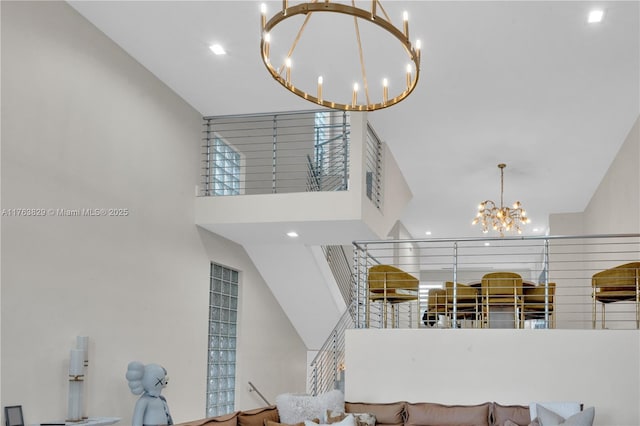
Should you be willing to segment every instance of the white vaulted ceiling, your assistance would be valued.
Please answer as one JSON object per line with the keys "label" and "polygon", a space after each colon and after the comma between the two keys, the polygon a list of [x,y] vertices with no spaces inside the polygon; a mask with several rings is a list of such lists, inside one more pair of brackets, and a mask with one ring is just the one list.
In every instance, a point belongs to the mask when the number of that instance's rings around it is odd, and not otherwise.
{"label": "white vaulted ceiling", "polygon": [[[403,10],[409,11],[411,33],[422,40],[421,78],[413,95],[396,106],[369,114],[369,120],[393,152],[413,192],[413,198],[401,220],[415,238],[425,237],[425,231],[432,231],[432,237],[481,236],[480,228],[470,226],[478,202],[487,199],[499,200],[499,163],[505,162],[505,203],[521,200],[533,221],[524,233],[545,232],[549,213],[576,212],[583,211],[640,112],[640,3],[636,1],[469,1],[387,1],[382,4],[397,25]],[[203,115],[217,115],[314,109],[313,105],[287,92],[270,77],[259,57],[259,1],[71,1],[71,5]],[[331,55],[326,68],[339,69],[344,60],[335,47],[353,41],[326,27],[319,35]],[[596,6],[605,9],[604,21],[598,24],[587,24],[587,12]],[[207,46],[215,41],[227,48],[227,56],[214,56]],[[315,81],[320,71],[301,68],[298,76],[306,81]],[[367,67],[392,60],[383,54],[368,59]],[[283,2],[268,2],[273,13]]]}

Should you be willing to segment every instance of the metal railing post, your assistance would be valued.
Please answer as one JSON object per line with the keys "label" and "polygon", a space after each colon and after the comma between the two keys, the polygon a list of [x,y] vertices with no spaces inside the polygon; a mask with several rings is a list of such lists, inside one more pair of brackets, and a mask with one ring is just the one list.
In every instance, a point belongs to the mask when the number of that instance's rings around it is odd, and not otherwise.
{"label": "metal railing post", "polygon": [[272,194],[277,192],[276,182],[277,166],[277,115],[273,115],[273,131],[272,136],[273,134],[272,151]]}
{"label": "metal railing post", "polygon": [[211,160],[211,120],[207,120],[206,129],[206,172],[205,187],[204,189],[206,197],[212,195],[210,185],[211,187],[211,175],[212,171]]}
{"label": "metal railing post", "polygon": [[334,389],[338,379],[338,368],[337,349],[338,351],[337,344],[337,332],[335,329],[332,334],[333,342],[333,375]]}
{"label": "metal railing post", "polygon": [[[360,249],[360,255],[357,263],[358,267],[357,276],[357,315],[356,328],[364,328],[368,326],[365,320],[365,324],[362,323],[362,317],[370,314],[369,309],[368,302],[366,299],[366,294],[367,290],[366,285],[363,285],[363,279],[366,269],[366,263],[367,251],[366,246],[364,250]],[[364,266],[361,262],[365,262]]]}
{"label": "metal railing post", "polygon": [[[545,277],[544,284],[545,288],[544,299],[544,308],[545,328],[549,328],[549,285],[549,240],[545,238],[544,245],[544,265]],[[556,315],[556,312],[553,313]]]}
{"label": "metal railing post", "polygon": [[342,130],[343,140],[343,184],[342,189],[346,190],[348,186],[348,153],[349,145],[348,147],[347,128],[347,116],[346,112],[342,112],[343,118]]}
{"label": "metal railing post", "polygon": [[317,378],[318,380],[317,373],[317,364],[314,363],[312,369],[312,384],[311,391],[312,395],[317,395]]}
{"label": "metal railing post", "polygon": [[[458,243],[454,241],[453,247],[454,251],[453,256],[453,286],[452,284],[453,292],[453,308],[452,327],[457,329],[457,264],[457,260]],[[447,296],[445,292],[445,294],[445,307],[447,302],[446,303]],[[446,284],[445,286],[445,290],[446,292]]]}

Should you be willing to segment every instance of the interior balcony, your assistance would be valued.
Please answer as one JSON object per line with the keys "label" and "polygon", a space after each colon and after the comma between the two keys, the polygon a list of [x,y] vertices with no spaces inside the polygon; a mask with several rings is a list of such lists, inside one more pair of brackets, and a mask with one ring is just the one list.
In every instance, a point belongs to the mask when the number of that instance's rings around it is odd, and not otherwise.
{"label": "interior balcony", "polygon": [[331,111],[314,111],[264,115],[205,118],[203,164],[202,178],[196,203],[195,224],[241,244],[282,243],[288,240],[287,233],[294,230],[298,235],[296,243],[309,245],[348,244],[357,239],[386,238],[412,196],[411,192],[392,154],[368,123],[366,113],[347,113]]}
{"label": "interior balcony", "polygon": [[195,224],[242,245],[249,255],[310,351],[319,349],[346,308],[346,303],[323,254],[322,246],[349,245],[356,239],[384,239],[392,232],[412,194],[392,154],[367,121],[367,113],[350,113],[323,110],[304,112],[218,117],[204,117],[202,179],[195,202]]}

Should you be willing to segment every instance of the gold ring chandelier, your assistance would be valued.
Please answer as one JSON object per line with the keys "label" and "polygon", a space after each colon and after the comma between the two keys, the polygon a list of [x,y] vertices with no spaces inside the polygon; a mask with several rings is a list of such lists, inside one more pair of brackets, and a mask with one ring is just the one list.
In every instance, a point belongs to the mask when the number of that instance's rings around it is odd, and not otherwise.
{"label": "gold ring chandelier", "polygon": [[[261,54],[263,62],[274,79],[288,90],[310,102],[330,108],[348,111],[373,111],[394,105],[405,99],[415,88],[419,79],[420,67],[420,41],[416,40],[415,47],[409,39],[408,14],[404,12],[403,19],[403,30],[398,29],[394,26],[379,0],[372,0],[370,10],[355,7],[355,0],[349,5],[332,3],[328,0],[308,2],[289,6],[288,1],[283,0],[282,9],[267,21],[266,16],[266,7],[263,3],[261,10]],[[358,82],[352,85],[351,104],[332,101],[323,97],[323,87],[325,83],[322,76],[318,76],[316,93],[309,93],[294,84],[291,77],[292,54],[309,20],[314,13],[338,13],[352,16],[354,20],[364,94],[364,101],[357,99],[360,88]],[[388,79],[384,78],[382,82],[382,99],[374,100],[370,98],[359,27],[358,19],[366,20],[380,27],[399,40],[407,54],[410,61],[406,67],[406,82],[399,93],[389,98],[389,88]],[[284,20],[302,14],[306,16],[282,65],[278,68],[272,64],[270,55],[271,31]],[[378,7],[382,12],[384,17],[377,14]]]}
{"label": "gold ring chandelier", "polygon": [[521,226],[530,222],[526,215],[526,211],[522,208],[522,204],[518,201],[513,204],[513,208],[503,207],[504,168],[507,164],[502,163],[497,165],[501,172],[500,208],[493,201],[487,200],[481,203],[478,207],[478,213],[472,223],[473,225],[481,223],[483,233],[487,233],[490,228],[499,232],[500,236],[504,236],[504,232],[514,230],[519,234],[522,234]]}

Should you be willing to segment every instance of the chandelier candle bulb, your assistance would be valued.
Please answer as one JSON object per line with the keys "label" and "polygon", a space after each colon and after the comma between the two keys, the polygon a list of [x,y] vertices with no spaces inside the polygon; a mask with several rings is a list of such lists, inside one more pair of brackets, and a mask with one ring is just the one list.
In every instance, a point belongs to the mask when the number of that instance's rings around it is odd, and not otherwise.
{"label": "chandelier candle bulb", "polygon": [[385,77],[385,79],[383,79],[383,103],[385,103],[386,104],[388,100],[388,81]]}
{"label": "chandelier candle bulb", "polygon": [[421,40],[419,39],[417,39],[415,44],[415,48],[418,61],[418,62],[420,61],[421,53]]}
{"label": "chandelier candle bulb", "polygon": [[266,25],[266,14],[267,10],[266,5],[267,4],[263,3],[261,5],[261,28],[264,29]]}
{"label": "chandelier candle bulb", "polygon": [[409,89],[411,85],[411,66],[409,63],[406,68],[407,74],[407,89]]}
{"label": "chandelier candle bulb", "polygon": [[317,82],[317,94],[318,102],[321,103],[322,101],[322,91],[323,77],[321,76],[319,76]]}
{"label": "chandelier candle bulb", "polygon": [[285,61],[286,69],[286,80],[287,84],[290,84],[291,78],[291,60],[288,56]]}
{"label": "chandelier candle bulb", "polygon": [[406,38],[409,38],[408,16],[408,13],[409,12],[405,11],[403,13],[403,26],[404,34]]}
{"label": "chandelier candle bulb", "polygon": [[353,88],[352,102],[352,106],[355,107],[357,103],[357,93],[359,89],[358,83],[354,83]]}

